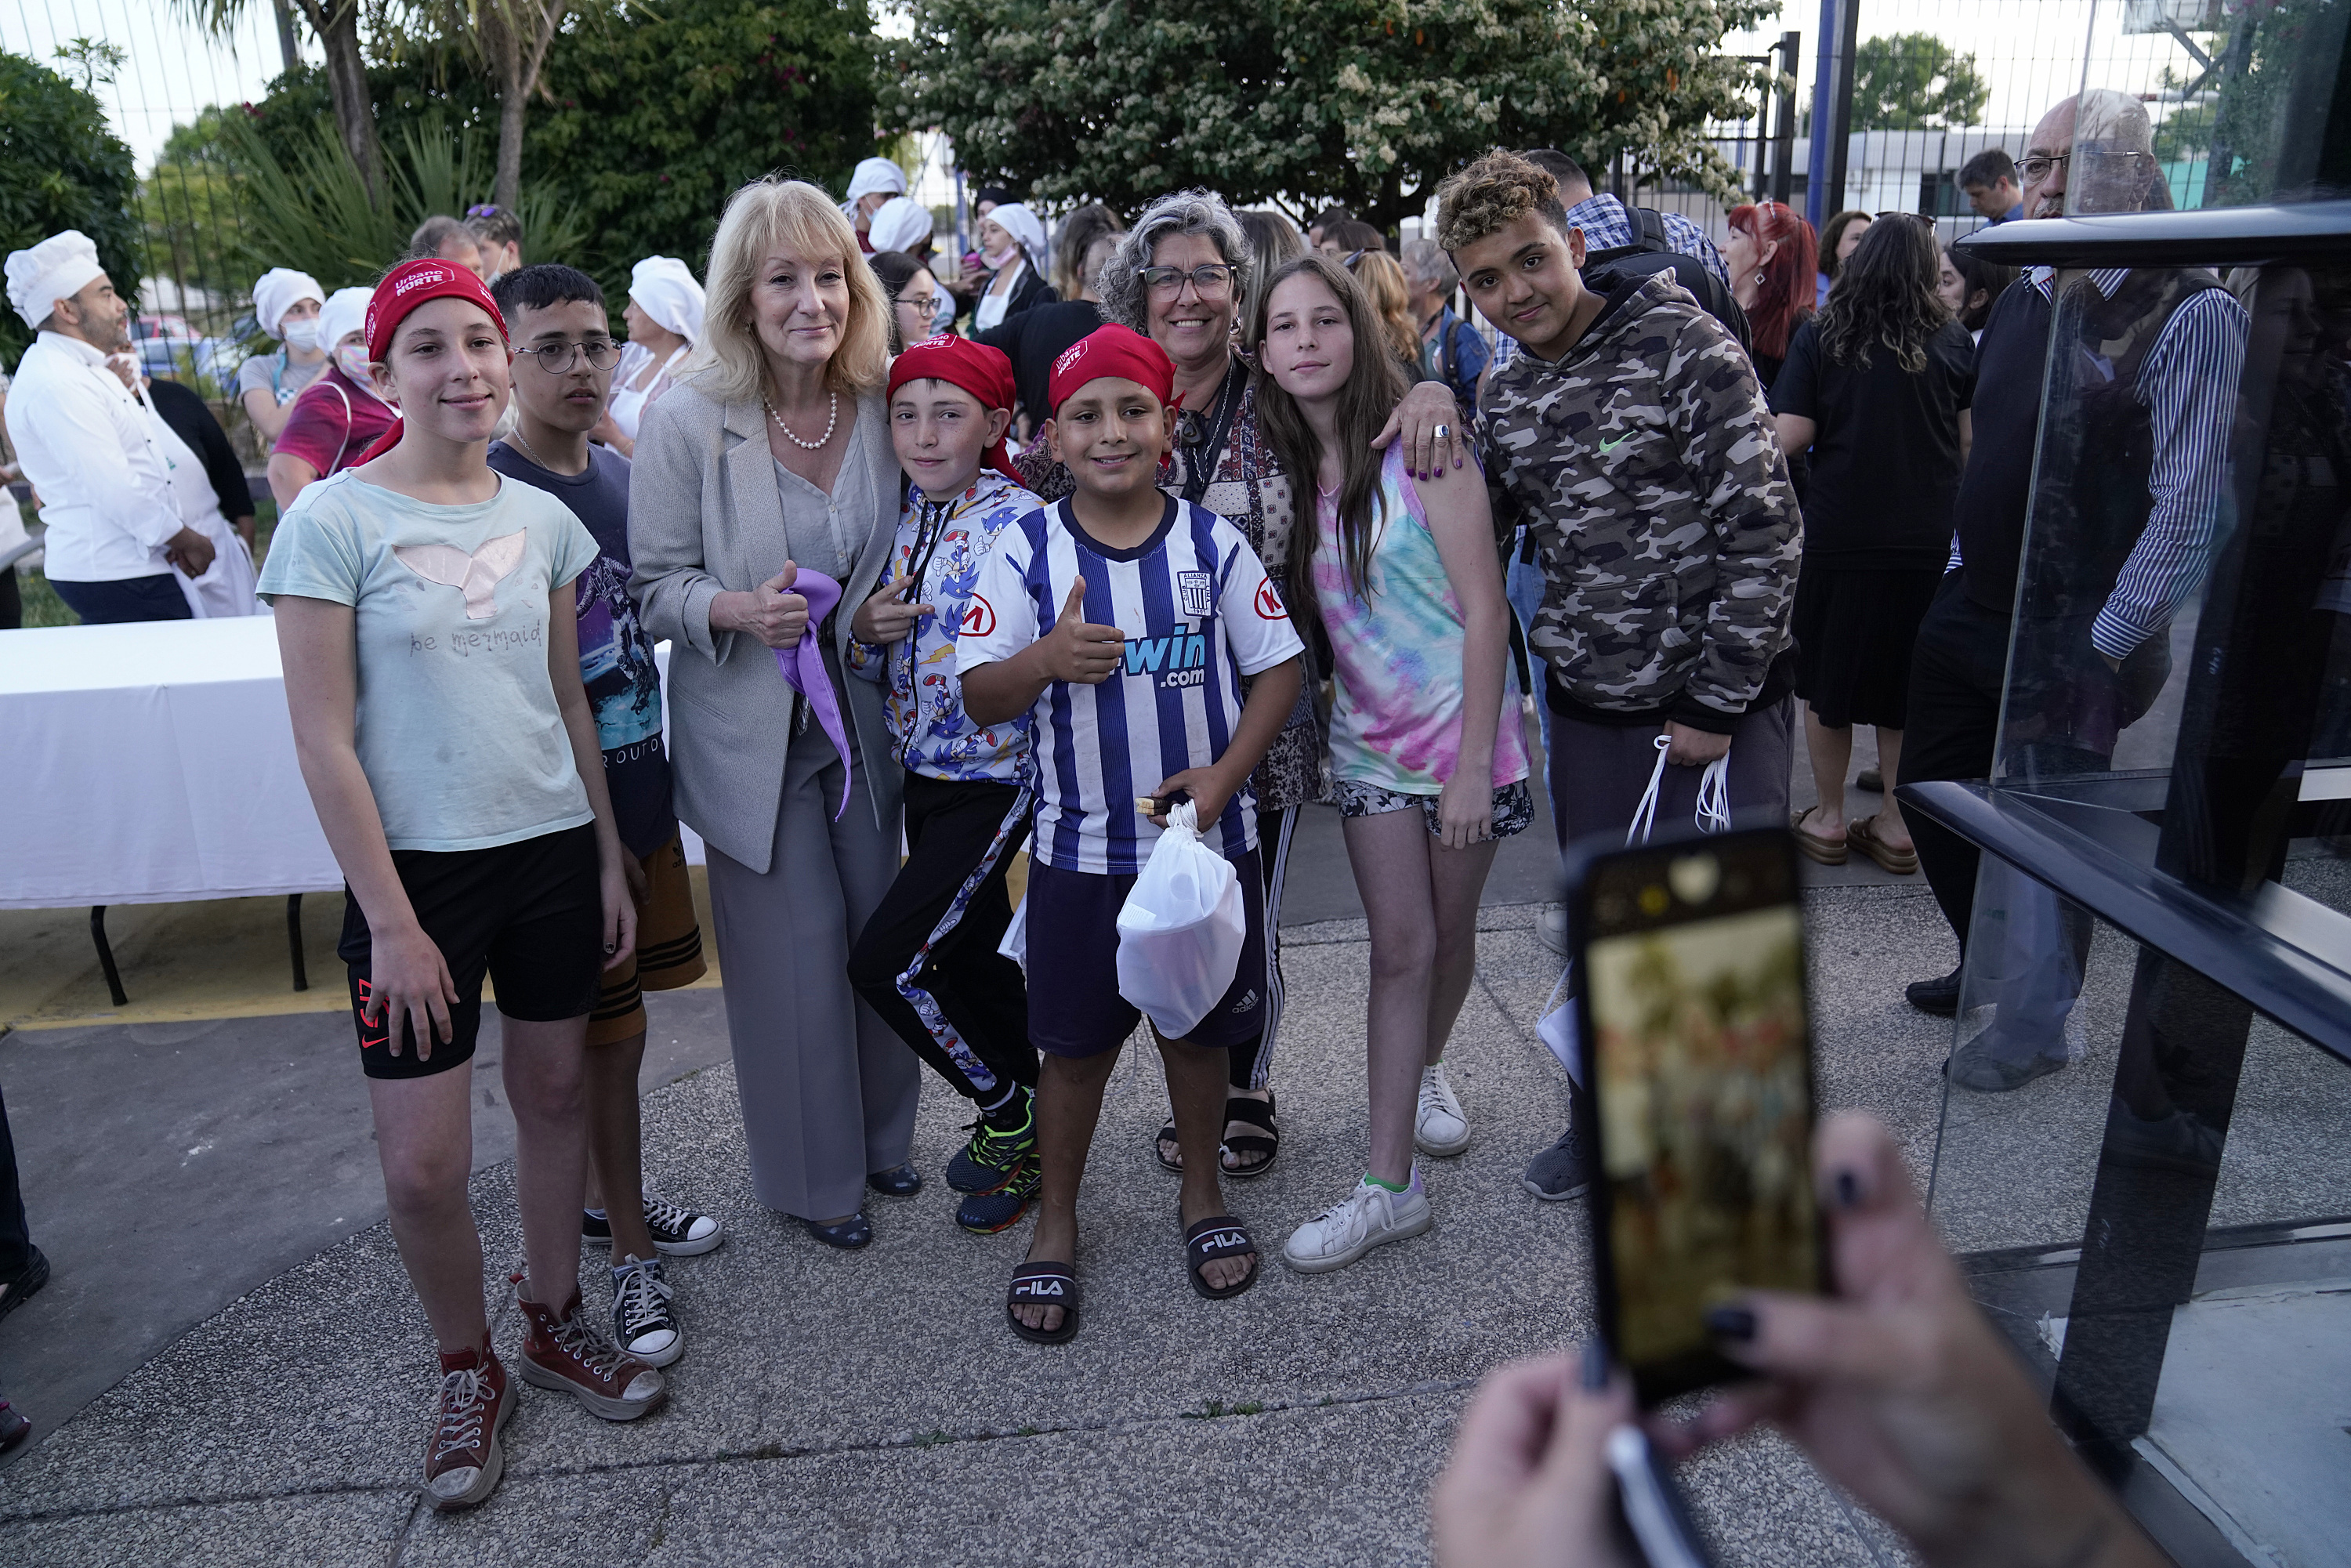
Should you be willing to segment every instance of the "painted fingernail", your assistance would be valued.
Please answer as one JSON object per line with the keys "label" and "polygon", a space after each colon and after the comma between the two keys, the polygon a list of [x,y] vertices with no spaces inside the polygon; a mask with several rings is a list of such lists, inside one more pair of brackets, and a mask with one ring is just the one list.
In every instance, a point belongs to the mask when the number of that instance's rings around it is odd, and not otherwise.
{"label": "painted fingernail", "polygon": [[1841,1169],[1834,1174],[1833,1184],[1837,1204],[1844,1208],[1850,1209],[1859,1207],[1863,1199],[1863,1188],[1859,1176],[1852,1169]]}
{"label": "painted fingernail", "polygon": [[609,943],[604,946],[604,951],[608,956],[613,954],[617,949],[617,945]]}
{"label": "painted fingernail", "polygon": [[1710,1309],[1706,1314],[1705,1324],[1709,1333],[1717,1338],[1743,1343],[1753,1339],[1757,1325],[1755,1312],[1745,1307],[1726,1305]]}
{"label": "painted fingernail", "polygon": [[1585,1340],[1582,1351],[1580,1378],[1582,1387],[1587,1391],[1597,1392],[1605,1389],[1609,1377],[1609,1357],[1605,1343],[1595,1335]]}

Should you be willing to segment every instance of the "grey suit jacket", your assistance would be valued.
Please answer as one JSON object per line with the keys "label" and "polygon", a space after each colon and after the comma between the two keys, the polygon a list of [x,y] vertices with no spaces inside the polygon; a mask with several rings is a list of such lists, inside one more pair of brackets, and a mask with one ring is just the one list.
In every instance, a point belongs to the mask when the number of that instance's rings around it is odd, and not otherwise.
{"label": "grey suit jacket", "polygon": [[[675,386],[645,410],[632,466],[629,534],[633,564],[631,591],[648,632],[673,644],[668,680],[671,759],[677,814],[714,846],[751,871],[768,871],[794,712],[794,696],[769,650],[747,635],[710,628],[710,601],[722,591],[747,591],[780,571],[788,556],[783,511],[762,408],[756,401],[719,403],[690,382]],[[862,468],[873,516],[849,521],[865,538],[833,622],[834,652],[845,661],[853,611],[882,573],[897,525],[900,471],[887,431],[884,401],[877,394],[860,399],[836,494]],[[869,786],[876,830],[896,835],[903,780],[878,685],[854,678],[835,683],[852,727],[856,765]]]}

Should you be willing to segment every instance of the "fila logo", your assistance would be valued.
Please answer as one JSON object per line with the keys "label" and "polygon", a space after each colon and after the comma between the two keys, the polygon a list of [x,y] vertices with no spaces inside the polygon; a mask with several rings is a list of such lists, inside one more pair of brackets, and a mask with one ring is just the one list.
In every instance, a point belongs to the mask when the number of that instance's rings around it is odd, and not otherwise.
{"label": "fila logo", "polygon": [[1289,613],[1272,580],[1269,578],[1261,581],[1253,601],[1256,612],[1261,619],[1270,622],[1280,622],[1289,619]]}
{"label": "fila logo", "polygon": [[1225,1229],[1211,1232],[1196,1239],[1195,1245],[1216,1249],[1246,1249],[1249,1245],[1249,1239],[1245,1233],[1238,1229]]}
{"label": "fila logo", "polygon": [[1016,1288],[1016,1294],[1025,1297],[1048,1297],[1060,1298],[1065,1294],[1062,1282],[1055,1279],[1044,1279],[1021,1281]]}
{"label": "fila logo", "polygon": [[983,637],[992,634],[997,623],[995,612],[984,597],[974,593],[958,625],[958,635],[970,635]]}

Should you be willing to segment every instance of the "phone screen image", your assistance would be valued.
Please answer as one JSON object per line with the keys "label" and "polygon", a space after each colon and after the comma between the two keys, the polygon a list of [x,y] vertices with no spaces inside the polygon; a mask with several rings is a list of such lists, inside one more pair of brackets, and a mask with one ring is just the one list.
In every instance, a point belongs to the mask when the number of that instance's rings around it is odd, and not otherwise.
{"label": "phone screen image", "polygon": [[1593,1210],[1604,1332],[1646,1402],[1748,1375],[1716,1352],[1704,1315],[1750,1288],[1814,1291],[1822,1282],[1822,1253],[1810,1173],[1813,1108],[1802,915],[1792,849],[1776,830],[1609,855],[1593,862],[1582,893],[1584,1031],[1590,1052],[1600,1176]]}

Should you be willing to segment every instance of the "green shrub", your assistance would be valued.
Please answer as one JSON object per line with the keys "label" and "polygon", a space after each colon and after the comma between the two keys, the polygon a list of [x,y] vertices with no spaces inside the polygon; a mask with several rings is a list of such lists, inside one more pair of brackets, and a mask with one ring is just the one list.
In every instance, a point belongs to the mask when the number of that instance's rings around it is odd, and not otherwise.
{"label": "green shrub", "polygon": [[[110,130],[94,96],[33,60],[0,49],[0,253],[22,249],[64,229],[78,229],[90,237],[118,290],[134,300],[143,267],[143,246],[134,207],[138,183],[131,152]],[[33,334],[12,308],[0,312],[0,364],[14,366]]]}

